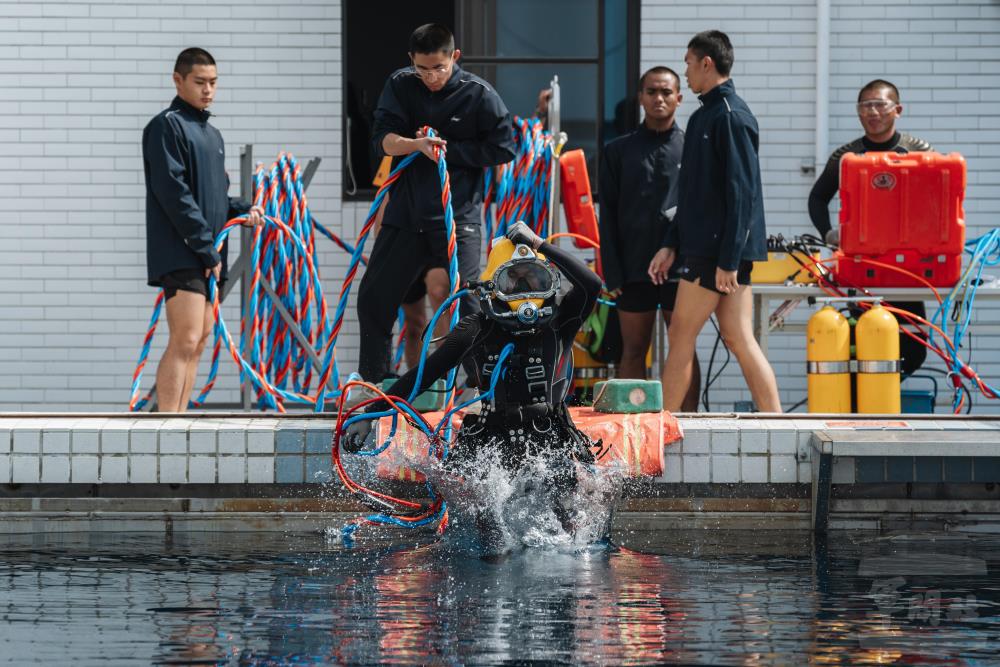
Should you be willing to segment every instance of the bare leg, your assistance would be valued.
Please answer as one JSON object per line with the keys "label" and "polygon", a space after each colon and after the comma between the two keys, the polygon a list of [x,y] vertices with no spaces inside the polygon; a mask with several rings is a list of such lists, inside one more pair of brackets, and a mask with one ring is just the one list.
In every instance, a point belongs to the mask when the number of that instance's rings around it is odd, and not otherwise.
{"label": "bare leg", "polygon": [[185,411],[197,378],[198,365],[214,326],[214,318],[211,304],[206,303],[202,334],[201,338],[195,351],[194,357],[191,361],[188,366],[182,398],[182,405],[178,407],[180,412]]}
{"label": "bare leg", "polygon": [[422,335],[427,325],[428,319],[426,311],[426,299],[421,299],[411,304],[402,304],[405,319],[406,333],[404,341],[404,358],[408,368],[414,368],[418,365],[422,344]]}
{"label": "bare leg", "polygon": [[[428,299],[434,312],[439,308],[449,295],[449,282],[448,275],[445,269],[441,268],[433,268],[428,271],[425,280]],[[449,324],[450,320],[446,312],[439,319],[434,332],[434,337],[437,338],[447,335],[449,328]]]}
{"label": "bare leg", "polygon": [[753,336],[752,325],[752,312],[753,308],[752,293],[749,286],[740,286],[737,292],[721,299],[716,311],[723,340],[736,357],[748,386],[757,409],[763,412],[782,412],[774,371]]}
{"label": "bare leg", "polygon": [[656,311],[638,312],[628,312],[619,310],[618,315],[623,343],[622,358],[616,370],[616,377],[628,379],[646,379],[646,358],[650,345]]}
{"label": "bare leg", "polygon": [[162,412],[180,412],[186,409],[190,388],[185,392],[191,365],[197,368],[199,346],[203,345],[206,302],[205,296],[191,292],[180,290],[166,302],[166,312],[169,333],[167,347],[157,367],[157,390],[158,410]]}
{"label": "bare leg", "polygon": [[680,411],[693,381],[693,368],[697,337],[704,325],[719,302],[721,295],[714,291],[684,280],[679,283],[676,302],[668,331],[669,347],[662,377],[664,408],[672,412]]}
{"label": "bare leg", "polygon": [[[687,392],[684,396],[681,406],[681,412],[697,412],[701,389],[701,376],[699,359],[696,350],[693,355],[691,379]],[[665,324],[669,327],[672,317],[673,311],[662,311]]]}

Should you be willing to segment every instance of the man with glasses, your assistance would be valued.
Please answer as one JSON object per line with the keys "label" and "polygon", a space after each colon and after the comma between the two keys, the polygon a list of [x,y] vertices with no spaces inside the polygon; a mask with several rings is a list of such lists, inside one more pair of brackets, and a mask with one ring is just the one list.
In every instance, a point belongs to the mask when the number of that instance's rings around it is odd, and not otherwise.
{"label": "man with glasses", "polygon": [[[416,152],[424,154],[406,168],[395,185],[359,289],[358,310],[360,333],[359,373],[368,382],[379,382],[389,374],[391,333],[397,310],[413,283],[427,269],[448,268],[447,241],[435,149],[440,148],[446,152],[454,218],[460,284],[478,276],[481,252],[482,169],[511,161],[515,152],[510,114],[498,94],[486,81],[459,68],[460,52],[449,29],[439,24],[426,24],[412,32],[409,45],[410,66],[394,72],[386,82],[375,111],[372,144],[378,159],[386,155],[400,158]],[[478,312],[478,301],[471,295],[461,301],[461,315]],[[438,132],[438,136],[426,136],[422,129],[427,125]],[[430,271],[427,279],[433,274],[446,281],[447,273]]]}
{"label": "man with glasses", "polygon": [[[865,85],[859,92],[856,109],[865,135],[837,149],[830,157],[824,170],[812,188],[808,200],[808,211],[813,224],[828,244],[835,246],[839,245],[840,239],[839,229],[832,228],[828,208],[830,202],[839,189],[840,163],[842,156],[848,153],[861,154],[871,151],[892,151],[900,153],[921,152],[934,150],[928,142],[896,130],[895,123],[903,111],[897,86],[885,80],[877,79]],[[919,369],[926,358],[926,347],[917,341],[901,332],[900,337],[901,368],[905,376]],[[897,302],[896,306],[926,319],[925,305],[921,302]]]}
{"label": "man with glasses", "polygon": [[838,148],[830,157],[825,168],[811,190],[808,200],[808,210],[810,218],[822,238],[832,245],[839,245],[839,230],[832,229],[828,207],[830,202],[839,189],[840,159],[847,153],[861,154],[871,151],[892,151],[900,153],[933,151],[928,142],[896,130],[895,125],[903,110],[898,89],[895,85],[885,80],[877,79],[865,85],[858,94],[857,111],[865,135]]}

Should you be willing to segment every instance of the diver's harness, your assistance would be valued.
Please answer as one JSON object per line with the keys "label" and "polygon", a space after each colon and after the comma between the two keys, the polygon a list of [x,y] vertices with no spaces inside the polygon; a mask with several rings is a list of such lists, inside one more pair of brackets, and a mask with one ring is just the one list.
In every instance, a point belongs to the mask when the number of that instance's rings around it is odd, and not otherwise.
{"label": "diver's harness", "polygon": [[[506,376],[514,384],[509,387],[505,384],[504,395],[482,403],[481,414],[467,414],[463,422],[462,433],[475,437],[487,430],[500,432],[509,431],[506,435],[523,438],[532,433],[543,436],[556,430],[567,437],[569,450],[577,452],[578,461],[593,462],[590,439],[574,426],[560,397],[554,402],[552,369],[546,369],[542,347],[529,344],[526,351],[511,355],[505,365]],[[556,313],[554,302],[560,286],[560,274],[525,244],[517,244],[510,259],[497,267],[491,279],[469,282],[467,287],[478,295],[484,315],[513,336],[535,335],[553,319]],[[512,289],[517,286],[506,272],[516,273],[529,267],[542,272],[543,283],[538,290]],[[481,369],[483,375],[489,377],[495,369],[500,356],[494,350],[488,350]],[[501,276],[506,276],[509,289],[505,292]],[[516,396],[508,395],[507,388],[514,389]],[[499,303],[509,306],[498,310]],[[511,302],[522,302],[513,308]]]}
{"label": "diver's harness", "polygon": [[[488,425],[518,424],[550,417],[553,412],[551,392],[551,379],[543,361],[543,351],[540,346],[532,345],[523,353],[515,353],[510,356],[505,367],[506,376],[510,382],[502,385],[503,399],[499,401],[496,396],[491,400],[482,402],[482,416]],[[483,375],[489,377],[494,372],[499,355],[495,353],[488,353],[482,368]],[[551,429],[551,422],[545,429],[535,428],[540,432],[546,432]]]}

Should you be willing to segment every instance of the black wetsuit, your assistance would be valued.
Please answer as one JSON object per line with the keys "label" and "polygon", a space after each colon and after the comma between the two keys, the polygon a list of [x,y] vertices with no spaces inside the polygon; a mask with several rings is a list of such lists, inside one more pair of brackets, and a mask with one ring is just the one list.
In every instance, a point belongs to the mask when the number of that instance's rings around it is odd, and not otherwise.
{"label": "black wetsuit", "polygon": [[[514,468],[525,455],[558,448],[578,459],[591,457],[590,441],[573,426],[563,401],[569,380],[565,378],[564,355],[570,353],[573,338],[593,308],[601,288],[601,280],[581,262],[562,249],[543,242],[538,251],[555,265],[573,286],[557,304],[554,318],[531,333],[515,335],[482,313],[465,316],[426,362],[420,386],[422,392],[466,358],[470,358],[476,371],[470,379],[482,393],[487,392],[500,352],[508,342],[514,344],[514,352],[507,360],[493,400],[484,403],[481,415],[467,414],[459,434],[454,456],[464,459],[484,447],[497,448],[506,467]],[[413,389],[417,369],[411,369],[392,386],[392,393],[406,398]],[[387,405],[376,403],[368,411],[384,410]]]}
{"label": "black wetsuit", "polygon": [[896,132],[891,139],[883,143],[876,143],[863,136],[840,147],[831,154],[823,171],[815,183],[808,197],[808,212],[812,222],[822,238],[832,229],[828,207],[830,202],[839,189],[840,165],[841,158],[847,153],[860,154],[878,151],[892,151],[900,153],[933,151],[933,149],[928,142],[904,133]]}
{"label": "black wetsuit", "polygon": [[222,278],[226,275],[227,244],[223,246],[221,254],[214,249],[214,240],[228,219],[247,212],[251,205],[228,195],[229,180],[225,167],[225,148],[221,133],[209,123],[210,112],[196,109],[176,96],[170,106],[151,120],[143,130],[142,145],[146,191],[147,269],[148,285],[161,286],[162,277],[177,270],[210,268],[222,261]]}
{"label": "black wetsuit", "polygon": [[[840,163],[843,156],[848,153],[860,154],[878,151],[892,151],[900,153],[933,151],[928,142],[904,133],[896,132],[889,141],[882,143],[872,142],[864,136],[840,147],[832,153],[822,173],[811,190],[808,200],[808,209],[811,220],[822,238],[831,230],[831,225],[828,207],[830,202],[839,189]],[[926,347],[901,332],[900,340],[901,370],[905,376],[913,373],[921,367],[927,356]],[[898,302],[893,305],[926,319],[926,309],[923,302]]]}
{"label": "black wetsuit", "polygon": [[[447,141],[446,153],[456,234],[458,268],[462,282],[478,279],[481,254],[481,211],[484,168],[513,160],[515,148],[510,114],[496,91],[484,80],[455,66],[451,78],[440,91],[432,92],[421,81],[411,66],[397,71],[387,80],[376,109],[372,144],[377,157],[385,156],[382,141],[390,133],[412,138],[422,126],[431,126]],[[360,332],[359,372],[366,381],[380,382],[389,372],[391,334],[399,305],[403,302],[409,288],[425,268],[447,266],[447,241],[437,164],[421,155],[404,170],[391,194],[378,235],[359,288],[358,313]],[[471,295],[461,300],[462,315],[477,311],[479,304]]]}
{"label": "black wetsuit", "polygon": [[606,144],[600,175],[600,229],[602,269],[608,289],[616,289],[631,283],[649,283],[648,267],[666,234],[669,221],[665,212],[677,205],[677,192],[684,138],[684,131],[675,123],[666,131],[656,132],[645,125]]}

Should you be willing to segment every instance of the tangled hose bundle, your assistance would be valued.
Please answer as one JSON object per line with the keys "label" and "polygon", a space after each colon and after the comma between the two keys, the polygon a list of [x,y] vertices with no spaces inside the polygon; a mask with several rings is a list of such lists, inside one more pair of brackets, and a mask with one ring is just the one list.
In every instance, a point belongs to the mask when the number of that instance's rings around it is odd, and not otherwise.
{"label": "tangled hose bundle", "polygon": [[[233,343],[220,311],[214,276],[208,281],[215,319],[213,350],[208,380],[191,407],[201,406],[215,384],[223,342],[241,370],[241,381],[250,380],[257,394],[259,407],[284,411],[284,402],[307,404],[321,411],[327,401],[340,395],[340,385],[335,350],[351,286],[360,264],[364,262],[363,246],[374,223],[378,208],[402,171],[417,155],[409,156],[400,163],[378,192],[356,247],[352,247],[317,222],[309,210],[299,167],[293,156],[283,153],[267,170],[260,165],[254,175],[254,204],[265,210],[264,225],[253,230],[249,303],[245,317],[250,326],[240,332],[239,347]],[[333,321],[323,294],[316,257],[316,231],[351,253],[351,261]],[[129,406],[132,411],[140,410],[151,400],[151,393],[140,398],[141,380],[163,305],[163,291],[158,294],[132,382]],[[320,359],[319,369],[314,368],[308,351],[279,314],[283,307],[299,326],[305,340]],[[234,227],[245,221],[246,215],[228,220],[214,242],[220,249]],[[262,285],[265,280],[274,287],[277,303]]]}
{"label": "tangled hose bundle", "polygon": [[[972,399],[962,381],[963,376],[971,380],[987,398],[994,399],[1000,397],[1000,392],[977,375],[966,372],[968,362],[962,360],[959,354],[970,325],[977,291],[982,282],[983,268],[1000,266],[1000,228],[995,228],[981,236],[965,242],[966,252],[971,253],[971,260],[953,289],[942,301],[930,320],[944,330],[948,331],[947,320],[952,320],[951,341],[945,335],[943,343],[948,356],[945,360],[954,389],[953,410],[960,411],[967,398]],[[935,332],[933,328],[929,335],[929,342],[935,344]]]}
{"label": "tangled hose bundle", "polygon": [[[238,347],[234,342],[221,313],[215,277],[209,278],[209,295],[215,318],[213,352],[209,379],[192,406],[200,406],[214,384],[223,343],[241,370],[241,379],[253,383],[260,407],[284,411],[285,402],[311,405],[320,412],[327,400],[340,399],[331,457],[344,486],[396,511],[412,511],[409,515],[375,514],[357,519],[343,529],[347,538],[362,524],[387,524],[414,527],[436,523],[440,532],[447,524],[447,505],[429,484],[430,506],[384,495],[352,481],[340,459],[340,439],[344,428],[357,420],[392,416],[392,426],[384,444],[361,455],[375,456],[389,446],[400,415],[417,426],[428,437],[428,445],[441,460],[447,457],[452,437],[452,417],[474,402],[491,399],[513,345],[503,348],[488,390],[479,396],[455,405],[456,368],[448,372],[445,415],[434,427],[413,409],[431,338],[424,339],[416,382],[409,398],[388,396],[377,387],[354,379],[340,384],[335,348],[343,325],[350,291],[360,265],[364,262],[363,249],[386,195],[405,169],[422,154],[414,153],[401,160],[377,193],[354,248],[320,225],[309,212],[299,167],[292,156],[283,154],[267,170],[259,166],[254,175],[254,204],[264,209],[264,225],[253,230],[249,302]],[[519,146],[517,159],[499,169],[496,193],[490,184],[489,198],[496,197],[500,220],[497,232],[501,233],[517,219],[526,219],[544,235],[547,220],[552,161],[557,150],[549,133],[543,132],[541,122],[518,119],[515,134]],[[433,316],[428,329],[433,330],[438,319],[448,311],[450,329],[459,321],[458,300],[468,292],[459,288],[455,227],[445,152],[437,148],[436,153],[447,238],[449,296]],[[315,254],[317,231],[352,255],[332,319],[321,287]],[[132,382],[130,409],[138,410],[148,403],[150,396],[139,398],[139,385],[165,297],[159,293]],[[350,388],[364,387],[378,396],[344,409]],[[220,250],[232,229],[246,220],[246,215],[228,220],[214,242]],[[379,413],[354,414],[377,400],[386,400],[392,409]],[[299,326],[305,346],[279,313],[283,308]],[[319,368],[314,368],[312,350],[320,358]],[[263,285],[272,284],[276,300]],[[435,136],[432,128],[424,128],[426,136]],[[495,233],[490,221],[489,236]]]}
{"label": "tangled hose bundle", "polygon": [[[538,234],[544,238],[548,231],[549,202],[553,172],[553,162],[561,148],[556,142],[551,132],[544,130],[542,121],[536,118],[526,119],[515,116],[513,134],[516,148],[514,160],[494,168],[485,170],[484,179],[484,217],[488,242],[497,236],[502,236],[510,225],[519,220],[525,222]],[[496,206],[495,221],[492,206],[495,202]]]}

